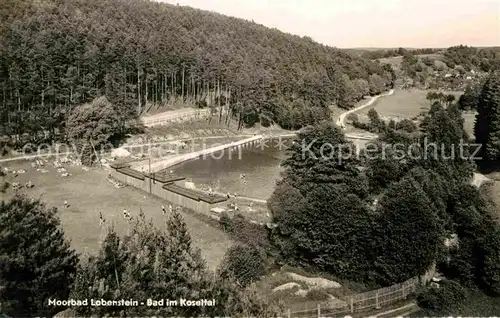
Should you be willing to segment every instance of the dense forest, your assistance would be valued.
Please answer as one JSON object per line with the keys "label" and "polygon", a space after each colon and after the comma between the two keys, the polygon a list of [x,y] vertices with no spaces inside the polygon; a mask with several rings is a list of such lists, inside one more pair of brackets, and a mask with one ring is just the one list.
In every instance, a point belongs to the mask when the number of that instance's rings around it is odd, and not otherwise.
{"label": "dense forest", "polygon": [[384,49],[369,51],[361,51],[357,53],[364,58],[371,59],[376,59],[387,58],[391,57],[402,56],[409,53],[416,55],[427,54],[431,54],[443,51],[443,49],[430,48],[412,49],[399,48],[397,49]]}
{"label": "dense forest", "polygon": [[444,53],[445,61],[448,67],[453,68],[457,65],[460,65],[468,70],[473,69],[477,69],[484,72],[488,72],[498,68],[500,65],[500,47],[484,48],[478,48],[459,45],[460,46],[449,47]]}
{"label": "dense forest", "polygon": [[377,94],[389,87],[393,78],[390,67],[352,55],[347,52],[315,43],[310,38],[294,36],[247,21],[187,7],[142,0],[17,1],[9,0],[1,3],[0,68],[1,134],[14,135],[25,133],[35,136],[41,131],[53,133],[64,127],[65,120],[74,107],[104,95],[124,117],[133,118],[147,110],[149,106],[175,102],[203,106],[229,104],[234,116],[248,125],[267,119],[286,128],[296,128],[328,117],[328,106],[333,104],[347,108],[367,94]]}

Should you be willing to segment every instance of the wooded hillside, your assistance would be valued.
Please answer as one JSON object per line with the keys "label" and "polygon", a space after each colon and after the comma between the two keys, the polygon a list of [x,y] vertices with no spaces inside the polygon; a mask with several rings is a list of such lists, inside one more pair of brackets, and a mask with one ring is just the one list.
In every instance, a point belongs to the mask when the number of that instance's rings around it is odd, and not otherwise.
{"label": "wooded hillside", "polygon": [[291,35],[251,22],[197,9],[142,0],[73,0],[21,1],[7,0],[0,3],[0,104],[0,134],[34,133],[62,128],[70,110],[101,95],[105,95],[120,113],[130,118],[144,111],[150,103],[163,104],[174,100],[203,106],[230,103],[233,113],[249,125],[263,119],[271,120],[288,129],[317,121],[328,115],[328,106],[334,104],[348,108],[366,93],[377,94],[391,84],[391,72],[379,64],[314,42],[310,39]]}

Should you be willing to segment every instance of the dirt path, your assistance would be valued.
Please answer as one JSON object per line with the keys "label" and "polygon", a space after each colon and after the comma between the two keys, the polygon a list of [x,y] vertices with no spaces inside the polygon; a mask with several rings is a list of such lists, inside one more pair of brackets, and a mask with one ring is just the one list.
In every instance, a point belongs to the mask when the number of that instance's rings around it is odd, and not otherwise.
{"label": "dirt path", "polygon": [[344,123],[346,116],[350,114],[360,110],[371,105],[380,97],[392,95],[394,93],[394,89],[391,89],[389,92],[375,96],[374,96],[366,103],[362,105],[347,111],[341,114],[338,119],[336,123],[337,125],[343,129],[345,129],[345,123]]}

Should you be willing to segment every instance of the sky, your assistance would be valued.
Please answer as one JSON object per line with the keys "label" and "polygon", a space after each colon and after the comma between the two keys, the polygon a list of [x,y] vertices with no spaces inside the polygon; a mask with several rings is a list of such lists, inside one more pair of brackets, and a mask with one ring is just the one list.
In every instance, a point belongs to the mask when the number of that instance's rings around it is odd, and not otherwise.
{"label": "sky", "polygon": [[372,47],[381,48],[414,47],[447,47],[460,44],[475,46],[500,46],[500,0],[157,0],[170,3],[189,6],[254,21],[269,27],[274,27],[285,32],[313,38],[317,42],[340,48]]}

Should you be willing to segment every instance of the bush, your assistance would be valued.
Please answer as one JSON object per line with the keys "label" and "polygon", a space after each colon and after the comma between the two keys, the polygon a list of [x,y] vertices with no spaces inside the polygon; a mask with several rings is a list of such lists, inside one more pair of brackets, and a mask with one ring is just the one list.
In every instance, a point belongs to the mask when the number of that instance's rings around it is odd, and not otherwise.
{"label": "bush", "polygon": [[262,127],[266,127],[266,128],[271,126],[272,122],[272,121],[268,116],[262,115],[260,117],[260,125],[261,123]]}
{"label": "bush", "polygon": [[369,124],[357,121],[353,122],[352,121],[352,125],[356,128],[364,130],[370,130],[370,126]]}
{"label": "bush", "polygon": [[242,244],[238,244],[231,247],[227,252],[224,260],[221,266],[220,272],[220,276],[224,278],[233,278],[241,287],[245,287],[265,274],[265,255],[257,246]]}
{"label": "bush", "polygon": [[450,315],[457,310],[465,300],[467,296],[466,291],[458,282],[451,280],[440,282],[440,287],[432,287],[419,294],[417,297],[418,305],[422,308],[426,310],[432,315]]}
{"label": "bush", "polygon": [[396,126],[398,130],[402,130],[409,133],[415,132],[418,128],[417,126],[412,120],[408,119],[404,119],[402,120],[396,124]]}
{"label": "bush", "polygon": [[261,225],[252,223],[248,221],[245,217],[240,214],[236,214],[232,219],[226,214],[224,212],[219,220],[219,223],[222,229],[232,236],[236,240],[244,244],[253,245],[257,246],[267,251],[270,251],[270,245],[268,237],[268,233],[267,228]]}
{"label": "bush", "polygon": [[4,182],[0,185],[0,193],[5,193],[8,188],[9,188],[10,184],[10,183],[6,181]]}
{"label": "bush", "polygon": [[347,120],[354,123],[355,122],[359,122],[359,118],[357,114],[353,113],[349,113],[351,114],[347,115],[346,120]]}
{"label": "bush", "polygon": [[220,217],[219,222],[221,229],[229,234],[232,234],[232,221],[230,217],[229,217],[227,213],[223,212]]}
{"label": "bush", "polygon": [[314,301],[326,301],[330,299],[330,295],[326,292],[322,290],[318,289],[312,289],[308,291],[306,295],[307,300]]}

